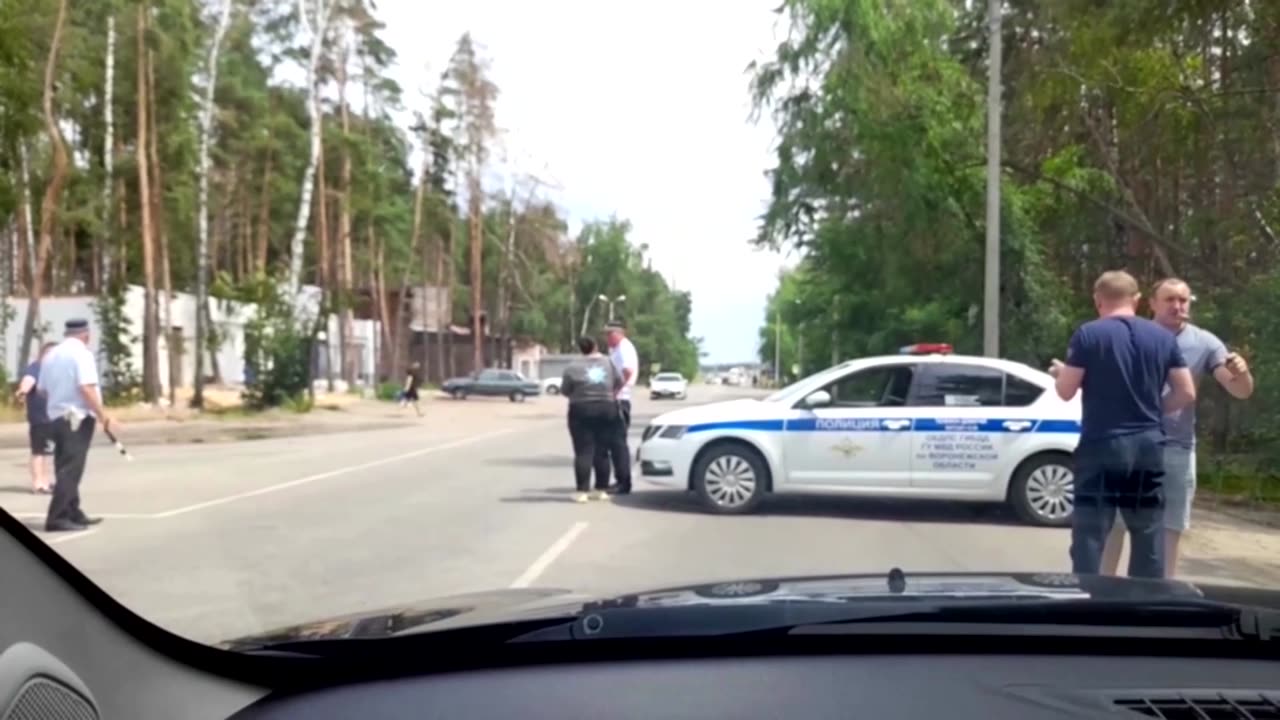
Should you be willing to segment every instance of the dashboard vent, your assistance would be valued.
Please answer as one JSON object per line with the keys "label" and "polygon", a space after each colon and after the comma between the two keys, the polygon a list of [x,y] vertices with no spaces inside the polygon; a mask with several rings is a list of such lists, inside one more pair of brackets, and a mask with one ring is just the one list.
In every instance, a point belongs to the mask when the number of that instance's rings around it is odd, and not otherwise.
{"label": "dashboard vent", "polygon": [[1163,695],[1146,697],[1136,696],[1114,698],[1113,703],[1116,708],[1128,710],[1147,717],[1171,720],[1280,720],[1280,694],[1270,693],[1219,693],[1200,692],[1192,694]]}

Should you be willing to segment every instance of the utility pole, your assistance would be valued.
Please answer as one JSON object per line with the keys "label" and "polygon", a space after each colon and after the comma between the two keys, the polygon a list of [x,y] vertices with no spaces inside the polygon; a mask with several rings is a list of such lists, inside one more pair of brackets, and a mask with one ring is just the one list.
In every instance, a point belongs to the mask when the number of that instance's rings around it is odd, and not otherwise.
{"label": "utility pole", "polygon": [[781,326],[780,303],[775,303],[775,356],[774,360],[775,372],[775,384],[781,386]]}
{"label": "utility pole", "polygon": [[984,306],[983,351],[987,357],[999,357],[1000,252],[1001,102],[1002,49],[1002,0],[988,0],[989,46],[988,71],[987,144],[987,194],[984,278]]}

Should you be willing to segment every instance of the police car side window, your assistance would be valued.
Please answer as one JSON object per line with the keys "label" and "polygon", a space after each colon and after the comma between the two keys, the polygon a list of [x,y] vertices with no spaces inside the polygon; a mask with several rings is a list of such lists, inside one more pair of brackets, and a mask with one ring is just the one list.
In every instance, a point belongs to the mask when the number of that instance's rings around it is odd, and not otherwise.
{"label": "police car side window", "polygon": [[996,369],[973,365],[962,365],[947,363],[938,363],[931,365],[925,365],[917,375],[917,381],[912,390],[909,405],[920,407],[976,407],[999,406],[1003,404],[1005,380],[1005,373]]}
{"label": "police car side window", "polygon": [[856,408],[861,407],[895,407],[905,405],[913,374],[913,367],[909,365],[893,365],[869,368],[849,374],[823,388],[831,395],[832,401],[830,407]]}
{"label": "police car side window", "polygon": [[1004,405],[1015,407],[1023,407],[1033,404],[1044,392],[1044,388],[1035,384],[1012,375],[1008,375],[1006,380]]}

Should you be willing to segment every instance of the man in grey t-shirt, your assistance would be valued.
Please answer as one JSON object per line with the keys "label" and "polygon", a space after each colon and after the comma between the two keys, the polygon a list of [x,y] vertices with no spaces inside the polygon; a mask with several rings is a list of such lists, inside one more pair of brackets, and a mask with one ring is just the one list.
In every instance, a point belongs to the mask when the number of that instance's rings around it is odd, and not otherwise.
{"label": "man in grey t-shirt", "polygon": [[[1212,333],[1189,322],[1192,294],[1187,282],[1176,278],[1167,278],[1156,283],[1152,289],[1150,304],[1155,321],[1175,334],[1181,352],[1197,384],[1204,375],[1212,375],[1227,393],[1239,399],[1247,399],[1254,391],[1254,381],[1246,362],[1239,354],[1232,352]],[[1171,578],[1176,573],[1179,543],[1182,535],[1189,527],[1190,512],[1196,484],[1195,438],[1196,408],[1194,404],[1182,410],[1164,417],[1163,425],[1166,435],[1164,491],[1166,500],[1164,518],[1166,575]],[[1107,540],[1102,563],[1103,573],[1116,575],[1123,545],[1124,529],[1118,522]]]}

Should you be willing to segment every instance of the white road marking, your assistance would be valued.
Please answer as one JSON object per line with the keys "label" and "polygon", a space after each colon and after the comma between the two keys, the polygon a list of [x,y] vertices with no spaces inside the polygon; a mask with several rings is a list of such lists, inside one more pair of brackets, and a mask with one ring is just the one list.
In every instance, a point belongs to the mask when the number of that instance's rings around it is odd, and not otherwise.
{"label": "white road marking", "polygon": [[570,529],[537,558],[516,580],[511,583],[510,588],[525,588],[530,586],[560,555],[564,553],[578,536],[588,527],[589,523],[585,521],[579,521],[569,528]]}
{"label": "white road marking", "polygon": [[503,430],[471,436],[454,441],[364,463],[340,468],[253,490],[213,499],[165,511],[143,516],[148,519],[160,519],[173,517],[299,486],[353,472],[363,470],[470,444],[515,432],[523,428],[511,428]]}
{"label": "white road marking", "polygon": [[[142,513],[94,513],[94,517],[100,517],[104,519],[148,519],[154,516],[152,514]],[[42,519],[46,518],[47,514],[42,512],[38,513],[34,512],[22,513],[9,512],[13,517],[21,519]]]}
{"label": "white road marking", "polygon": [[52,545],[60,544],[71,541],[91,535],[97,532],[98,528],[93,528],[57,536],[47,540],[47,544]]}

